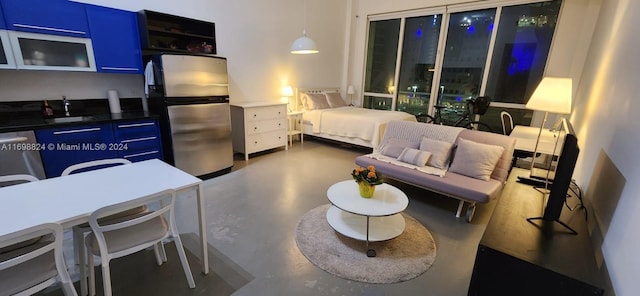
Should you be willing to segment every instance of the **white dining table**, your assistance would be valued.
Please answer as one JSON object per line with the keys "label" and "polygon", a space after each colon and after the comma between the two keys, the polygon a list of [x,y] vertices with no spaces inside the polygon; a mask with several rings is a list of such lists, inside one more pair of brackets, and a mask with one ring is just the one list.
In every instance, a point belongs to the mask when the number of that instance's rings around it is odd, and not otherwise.
{"label": "white dining table", "polygon": [[153,159],[129,164],[116,166],[10,186],[0,188],[0,236],[43,223],[54,222],[62,224],[65,229],[87,222],[89,217],[92,212],[102,207],[131,200],[164,190],[171,189],[176,190],[178,194],[186,191],[195,190],[197,197],[197,208],[199,224],[199,233],[201,240],[202,272],[206,275],[209,271],[204,204],[202,193],[202,180],[157,159]]}

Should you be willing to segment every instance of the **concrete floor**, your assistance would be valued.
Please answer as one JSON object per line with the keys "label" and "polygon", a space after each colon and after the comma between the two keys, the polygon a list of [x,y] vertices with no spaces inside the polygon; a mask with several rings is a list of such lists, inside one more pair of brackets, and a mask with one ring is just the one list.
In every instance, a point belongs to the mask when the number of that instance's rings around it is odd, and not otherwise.
{"label": "concrete floor", "polygon": [[[470,223],[455,217],[456,200],[396,182],[389,182],[405,192],[410,197],[406,213],[417,219],[432,233],[437,245],[437,257],[431,268],[415,279],[397,284],[369,284],[340,279],[314,266],[298,250],[294,238],[295,226],[303,214],[320,205],[328,203],[325,190],[335,182],[351,178],[350,173],[354,166],[354,157],[368,153],[364,150],[346,148],[324,142],[305,139],[304,145],[297,142],[287,151],[283,149],[253,155],[246,163],[241,155],[236,155],[233,169],[230,173],[204,181],[211,273],[205,276],[200,273],[199,261],[194,255],[190,256],[191,267],[196,278],[197,289],[188,289],[179,265],[171,265],[178,260],[173,251],[168,251],[170,263],[159,268],[154,265],[151,251],[138,255],[136,263],[126,263],[135,260],[113,261],[112,274],[125,273],[131,276],[113,276],[113,285],[121,295],[320,295],[466,295],[472,271],[477,246],[496,202],[478,205],[474,220]],[[184,196],[177,207],[181,209],[177,213],[179,230],[195,231],[196,218],[193,214],[195,199],[191,196]],[[184,234],[185,246],[197,255],[196,238],[192,234]],[[178,288],[157,288],[150,290],[140,290],[141,286],[151,287],[160,283]],[[47,292],[41,295],[56,295],[59,291]]]}

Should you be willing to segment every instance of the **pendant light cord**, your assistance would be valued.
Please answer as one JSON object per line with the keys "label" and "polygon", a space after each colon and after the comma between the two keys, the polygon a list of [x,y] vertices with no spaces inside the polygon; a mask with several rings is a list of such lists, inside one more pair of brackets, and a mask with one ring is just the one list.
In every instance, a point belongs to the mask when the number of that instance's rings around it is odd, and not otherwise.
{"label": "pendant light cord", "polygon": [[304,0],[303,20],[303,36],[306,36],[306,29],[307,15],[306,11],[307,5],[307,0]]}

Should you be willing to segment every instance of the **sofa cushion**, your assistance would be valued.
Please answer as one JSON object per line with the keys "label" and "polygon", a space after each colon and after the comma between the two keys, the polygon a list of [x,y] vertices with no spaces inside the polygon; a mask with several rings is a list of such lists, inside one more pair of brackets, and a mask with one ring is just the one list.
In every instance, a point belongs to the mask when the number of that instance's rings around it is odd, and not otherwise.
{"label": "sofa cushion", "polygon": [[366,156],[360,156],[356,158],[356,165],[363,166],[374,165],[377,171],[381,173],[383,177],[398,180],[402,182],[427,189],[432,191],[468,201],[472,201],[485,203],[497,198],[501,191],[503,182],[493,179],[486,181],[472,178],[459,174],[448,171],[443,177],[432,175],[413,169],[383,162]]}
{"label": "sofa cushion", "polygon": [[505,149],[501,157],[491,175],[491,178],[504,182],[506,181],[509,174],[509,170],[511,166],[512,158],[515,145],[515,138],[500,134],[473,130],[468,130],[464,129],[459,135],[458,139],[464,139],[473,141],[479,143],[501,146]]}
{"label": "sofa cushion", "polygon": [[396,158],[400,161],[422,167],[426,165],[432,154],[429,152],[411,148],[404,148],[403,152]]}
{"label": "sofa cushion", "polygon": [[413,143],[409,141],[395,138],[390,138],[386,143],[381,149],[380,154],[394,158],[398,158],[405,148],[412,148],[417,149],[420,145],[417,143]]}
{"label": "sofa cushion", "polygon": [[450,155],[453,144],[442,141],[430,139],[431,138],[424,137],[421,141],[420,146],[420,150],[426,151],[431,153],[432,155],[427,164],[427,165],[442,169],[446,169]]}
{"label": "sofa cushion", "polygon": [[494,169],[504,150],[504,148],[500,146],[491,145],[479,143],[461,138],[458,143],[455,156],[449,170],[451,172],[458,173],[470,177],[486,181],[488,181]]}

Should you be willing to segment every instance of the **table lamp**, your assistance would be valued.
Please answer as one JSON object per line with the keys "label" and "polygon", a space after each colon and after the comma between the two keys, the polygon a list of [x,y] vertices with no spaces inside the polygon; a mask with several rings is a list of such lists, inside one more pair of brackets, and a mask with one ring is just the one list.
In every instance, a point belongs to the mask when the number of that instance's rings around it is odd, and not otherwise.
{"label": "table lamp", "polygon": [[292,110],[290,103],[290,98],[294,96],[292,87],[287,85],[287,86],[282,87],[281,92],[281,96],[285,98],[286,98],[287,102],[288,112],[291,112]]}
{"label": "table lamp", "polygon": [[347,89],[347,93],[349,96],[350,102],[349,106],[353,106],[353,104],[352,97],[354,93],[355,95],[355,90],[353,86],[354,85],[349,85]]}
{"label": "table lamp", "polygon": [[[549,112],[563,114],[568,114],[571,112],[572,92],[572,78],[554,77],[544,77],[534,91],[534,92],[525,106],[528,109],[539,111],[544,111],[544,117],[537,138],[533,156],[535,158],[543,129],[547,119]],[[549,173],[548,169],[545,184],[545,189],[547,188]],[[531,173],[534,169],[535,159],[533,159],[531,165]]]}

